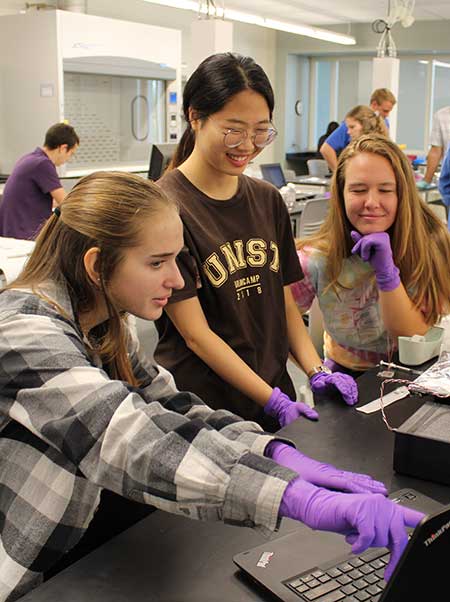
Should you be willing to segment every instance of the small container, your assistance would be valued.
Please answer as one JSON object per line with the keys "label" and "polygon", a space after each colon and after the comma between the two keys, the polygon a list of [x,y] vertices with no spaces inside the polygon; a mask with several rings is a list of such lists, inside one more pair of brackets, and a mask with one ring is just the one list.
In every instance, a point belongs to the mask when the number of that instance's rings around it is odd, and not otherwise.
{"label": "small container", "polygon": [[285,186],[284,186],[280,189],[280,193],[288,209],[288,210],[292,210],[295,206],[296,202],[296,195],[295,188],[291,186],[289,184]]}
{"label": "small container", "polygon": [[411,337],[401,336],[398,337],[399,358],[401,363],[407,365],[419,365],[439,355],[442,341],[444,336],[444,329],[440,327],[434,326],[423,336],[415,335]]}

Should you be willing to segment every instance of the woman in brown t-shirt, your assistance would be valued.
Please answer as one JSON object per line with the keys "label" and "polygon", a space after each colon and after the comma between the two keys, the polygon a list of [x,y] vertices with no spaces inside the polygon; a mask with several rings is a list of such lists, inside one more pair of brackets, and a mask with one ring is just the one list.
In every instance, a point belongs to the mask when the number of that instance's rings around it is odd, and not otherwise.
{"label": "woman in brown t-shirt", "polygon": [[303,277],[296,254],[288,212],[277,189],[266,182],[244,176],[245,167],[277,136],[272,121],[274,104],[273,91],[265,72],[250,58],[227,53],[212,56],[203,61],[187,82],[183,98],[183,107],[187,125],[170,169],[159,182],[160,186],[180,203],[186,248],[178,259],[186,287],[174,293],[157,326],[160,334],[156,359],[174,374],[178,387],[195,392],[214,408],[226,408],[248,419],[256,420],[270,429],[285,425],[302,415],[315,420],[317,413],[304,404],[295,402],[295,390],[286,368],[289,352],[311,379],[312,391],[321,393],[337,389],[350,406],[358,401],[356,385],[351,377],[339,373],[329,374],[315,350],[291,294],[289,285]]}

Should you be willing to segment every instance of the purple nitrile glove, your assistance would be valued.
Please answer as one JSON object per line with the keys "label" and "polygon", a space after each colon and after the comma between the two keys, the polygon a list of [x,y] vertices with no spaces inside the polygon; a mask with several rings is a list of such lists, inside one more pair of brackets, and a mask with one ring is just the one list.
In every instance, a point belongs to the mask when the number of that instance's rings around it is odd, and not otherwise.
{"label": "purple nitrile glove", "polygon": [[267,445],[264,456],[269,457],[277,463],[296,472],[305,480],[315,485],[330,489],[354,493],[377,493],[387,496],[387,490],[383,483],[373,479],[368,475],[349,472],[338,469],[331,465],[319,462],[303,454],[299,451],[291,446],[278,441],[272,441]]}
{"label": "purple nitrile glove", "polygon": [[313,408],[302,402],[294,402],[277,387],[275,387],[268,401],[264,407],[264,412],[269,415],[276,418],[282,427],[286,426],[301,416],[304,416],[311,420],[318,420],[319,415]]}
{"label": "purple nitrile glove", "polygon": [[391,553],[390,560],[385,570],[385,580],[389,579],[408,542],[406,527],[415,527],[423,517],[423,514],[395,503],[379,494],[356,494],[333,492],[313,485],[298,477],[290,482],[285,491],[280,506],[279,515],[301,521],[313,529],[335,532],[344,535],[347,543],[351,544],[353,554],[360,554],[370,547],[387,547]]}
{"label": "purple nitrile glove", "polygon": [[324,372],[318,372],[311,377],[309,382],[313,393],[319,394],[323,394],[333,388],[337,389],[342,396],[346,404],[352,406],[358,402],[358,389],[355,380],[349,375],[338,372],[334,372],[331,374]]}
{"label": "purple nitrile glove", "polygon": [[380,232],[368,234],[363,236],[356,231],[352,231],[351,236],[355,244],[351,251],[354,254],[359,254],[363,261],[369,262],[374,270],[377,283],[379,289],[384,292],[388,292],[397,288],[400,284],[400,279],[399,270],[395,265],[393,259],[389,235],[385,232]]}

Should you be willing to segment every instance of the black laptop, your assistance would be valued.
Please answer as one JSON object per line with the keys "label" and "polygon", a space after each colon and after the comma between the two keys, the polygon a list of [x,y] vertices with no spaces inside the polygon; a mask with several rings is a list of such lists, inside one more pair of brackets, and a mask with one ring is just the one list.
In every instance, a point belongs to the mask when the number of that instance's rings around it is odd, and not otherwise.
{"label": "black laptop", "polygon": [[[280,163],[272,163],[270,164],[264,164],[260,165],[261,172],[263,179],[273,184],[276,188],[281,189],[282,187],[288,185]],[[305,192],[301,185],[294,182],[297,201],[307,200],[316,197],[315,193],[311,193]]]}
{"label": "black laptop", "polygon": [[271,164],[264,164],[260,165],[261,172],[264,179],[270,182],[279,189],[286,185],[287,183],[285,176],[280,163],[273,163]]}
{"label": "black laptop", "polygon": [[383,574],[390,555],[385,548],[370,548],[359,556],[351,554],[343,536],[319,531],[313,531],[304,525],[292,533],[236,555],[233,560],[242,571],[254,582],[284,602],[447,602],[450,598],[448,574],[450,563],[450,506],[445,506],[412,489],[404,489],[389,496],[394,501],[421,511],[427,515],[410,535],[409,542],[389,582],[384,582]]}

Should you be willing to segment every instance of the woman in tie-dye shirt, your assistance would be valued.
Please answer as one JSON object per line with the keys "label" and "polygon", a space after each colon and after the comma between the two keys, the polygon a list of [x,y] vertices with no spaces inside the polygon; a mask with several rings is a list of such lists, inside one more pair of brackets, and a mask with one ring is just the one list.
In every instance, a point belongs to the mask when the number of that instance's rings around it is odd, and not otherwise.
{"label": "woman in tie-dye shirt", "polygon": [[354,142],[341,155],[332,185],[329,214],[326,221],[318,233],[297,243],[298,255],[305,278],[291,287],[297,305],[303,313],[317,296],[324,319],[324,350],[328,365],[333,369],[345,368],[348,372],[365,370],[387,357],[388,349],[396,347],[397,336],[423,334],[445,313],[449,312],[450,286],[448,267],[450,260],[450,237],[444,226],[418,195],[410,166],[405,156],[395,143],[379,135],[364,135]]}

